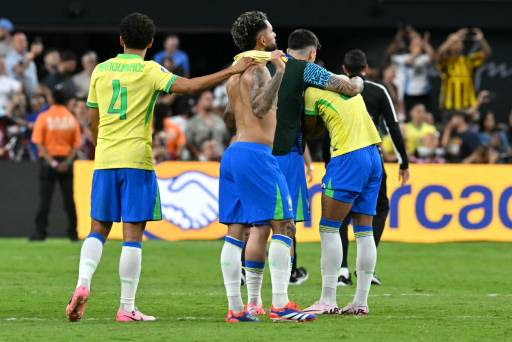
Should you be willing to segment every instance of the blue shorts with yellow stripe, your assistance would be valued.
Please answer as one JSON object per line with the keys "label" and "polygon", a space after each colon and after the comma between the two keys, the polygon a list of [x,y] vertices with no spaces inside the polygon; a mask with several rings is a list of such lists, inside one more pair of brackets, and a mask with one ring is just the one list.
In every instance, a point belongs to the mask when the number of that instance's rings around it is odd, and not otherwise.
{"label": "blue shorts with yellow stripe", "polygon": [[263,144],[247,142],[236,142],[227,149],[222,158],[220,168],[219,193],[219,221],[224,224],[232,224],[236,223],[250,225],[265,224],[272,220],[282,220],[293,219],[292,201],[288,189],[287,184],[276,159],[271,152],[271,148]]}
{"label": "blue shorts with yellow stripe", "polygon": [[325,175],[322,182],[323,193],[327,196],[339,201],[352,204],[352,212],[372,216],[376,215],[376,206],[382,178],[382,161],[378,149],[375,145],[372,145],[332,158],[327,166]]}
{"label": "blue shorts with yellow stripe", "polygon": [[306,221],[310,221],[310,214],[309,197],[304,164],[304,156],[297,151],[292,151],[285,155],[277,155],[275,156],[282,172],[286,180],[291,198],[294,211],[294,220],[297,222]]}
{"label": "blue shorts with yellow stripe", "polygon": [[162,219],[160,199],[156,174],[153,170],[149,170],[126,168],[118,168],[116,169],[98,169],[94,171],[91,198],[91,217],[97,221],[110,222],[134,222],[157,221]]}

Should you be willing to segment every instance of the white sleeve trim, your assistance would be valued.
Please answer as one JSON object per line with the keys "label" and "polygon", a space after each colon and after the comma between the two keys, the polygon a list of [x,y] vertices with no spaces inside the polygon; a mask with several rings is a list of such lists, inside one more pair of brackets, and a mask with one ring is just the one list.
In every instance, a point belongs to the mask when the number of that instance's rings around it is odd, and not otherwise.
{"label": "white sleeve trim", "polygon": [[395,122],[399,123],[397,116],[393,103],[389,94],[386,88],[382,85],[381,84],[366,80],[365,82],[367,82],[376,86],[377,86],[382,89],[388,100],[390,106],[392,110],[393,115]]}

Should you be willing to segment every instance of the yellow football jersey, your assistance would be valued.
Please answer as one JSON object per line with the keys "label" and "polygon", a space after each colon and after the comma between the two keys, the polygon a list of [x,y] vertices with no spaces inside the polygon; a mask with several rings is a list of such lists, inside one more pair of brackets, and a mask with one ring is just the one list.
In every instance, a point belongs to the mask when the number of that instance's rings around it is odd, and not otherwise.
{"label": "yellow football jersey", "polygon": [[379,134],[370,116],[367,111],[364,101],[361,95],[357,95],[353,97],[348,97],[331,91],[310,87],[305,91],[305,115],[317,115],[321,117],[329,133],[331,141],[331,156],[334,157],[381,142]]}
{"label": "yellow football jersey", "polygon": [[169,92],[177,77],[158,64],[152,61],[144,61],[142,57],[132,54],[120,54],[115,57],[97,65],[92,74],[87,102],[87,106],[99,109],[99,127],[98,138],[95,155],[95,169],[130,168],[153,170],[152,141],[152,121],[154,105],[160,92]]}

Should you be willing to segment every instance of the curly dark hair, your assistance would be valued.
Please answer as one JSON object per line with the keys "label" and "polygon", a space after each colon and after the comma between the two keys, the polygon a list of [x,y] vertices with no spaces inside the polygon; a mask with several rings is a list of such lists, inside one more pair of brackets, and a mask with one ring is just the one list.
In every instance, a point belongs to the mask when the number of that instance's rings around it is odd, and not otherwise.
{"label": "curly dark hair", "polygon": [[266,14],[260,11],[249,11],[240,15],[233,24],[231,30],[231,34],[234,42],[241,51],[251,50],[255,48],[258,33],[267,28],[267,18]]}
{"label": "curly dark hair", "polygon": [[120,24],[120,34],[127,48],[144,50],[152,40],[155,34],[156,29],[153,20],[146,15],[141,13],[132,13],[123,18]]}

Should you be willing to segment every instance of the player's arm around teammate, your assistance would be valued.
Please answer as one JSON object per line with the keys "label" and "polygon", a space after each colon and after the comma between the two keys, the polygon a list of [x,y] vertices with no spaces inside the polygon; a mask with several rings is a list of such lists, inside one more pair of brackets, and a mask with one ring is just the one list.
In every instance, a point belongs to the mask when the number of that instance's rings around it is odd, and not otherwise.
{"label": "player's arm around teammate", "polygon": [[159,191],[153,161],[151,124],[155,102],[160,92],[190,93],[211,87],[244,70],[254,62],[250,58],[242,59],[233,65],[217,73],[192,79],[180,78],[154,62],[144,60],[147,51],[152,45],[156,27],[149,17],[140,13],[133,13],[121,20],[119,41],[124,53],[99,64],[92,74],[87,104],[90,109],[91,127],[93,142],[96,146],[95,165],[91,195],[91,231],[82,246],[77,287],[66,309],[69,321],[76,321],[82,318],[88,297],[92,277],[100,261],[104,243],[110,232],[113,222],[123,222],[123,245],[119,266],[121,285],[120,306],[116,316],[117,321],[125,322],[155,320],[153,316],[144,315],[135,308],[135,298],[141,270],[142,250],[142,240],[147,221],[158,221],[162,219]]}

